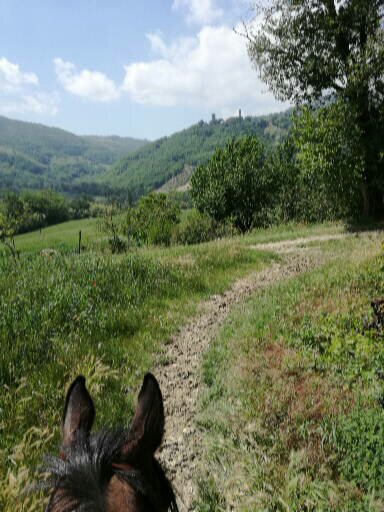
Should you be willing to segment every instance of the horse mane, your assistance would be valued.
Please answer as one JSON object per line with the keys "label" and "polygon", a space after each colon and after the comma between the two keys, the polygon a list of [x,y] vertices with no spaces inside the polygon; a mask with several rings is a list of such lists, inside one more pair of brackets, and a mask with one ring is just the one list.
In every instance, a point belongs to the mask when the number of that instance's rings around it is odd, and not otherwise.
{"label": "horse mane", "polygon": [[[50,475],[44,487],[63,491],[55,499],[55,504],[59,504],[63,512],[74,510],[74,503],[79,503],[78,510],[82,512],[94,511],[99,512],[105,512],[105,501],[102,493],[113,474],[112,465],[119,453],[122,446],[128,435],[128,431],[121,429],[119,430],[103,430],[93,435],[88,439],[79,440],[66,455],[65,459],[58,457],[47,457],[41,471]],[[47,511],[51,510],[53,502],[48,505]]]}
{"label": "horse mane", "polygon": [[[57,490],[47,508],[47,512],[51,510],[54,505],[59,506],[61,511],[66,512],[76,511],[81,512],[106,512],[104,491],[112,476],[114,475],[130,484],[142,496],[148,501],[148,511],[157,509],[155,494],[140,471],[126,471],[116,470],[112,465],[118,461],[123,446],[129,435],[129,431],[125,429],[108,430],[98,432],[87,439],[78,440],[64,458],[56,457],[47,457],[41,470],[50,475],[43,487]],[[170,505],[169,510],[177,512],[176,500],[172,488],[159,463],[154,459],[156,472],[169,498]]]}

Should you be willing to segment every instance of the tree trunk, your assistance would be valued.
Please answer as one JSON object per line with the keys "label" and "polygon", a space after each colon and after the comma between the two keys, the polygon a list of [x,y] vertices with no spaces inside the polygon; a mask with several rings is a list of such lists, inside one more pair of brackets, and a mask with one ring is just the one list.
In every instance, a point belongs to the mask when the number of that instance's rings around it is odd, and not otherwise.
{"label": "tree trunk", "polygon": [[371,203],[370,199],[369,188],[366,182],[363,182],[361,186],[361,190],[363,202],[363,213],[364,217],[368,217],[371,213]]}

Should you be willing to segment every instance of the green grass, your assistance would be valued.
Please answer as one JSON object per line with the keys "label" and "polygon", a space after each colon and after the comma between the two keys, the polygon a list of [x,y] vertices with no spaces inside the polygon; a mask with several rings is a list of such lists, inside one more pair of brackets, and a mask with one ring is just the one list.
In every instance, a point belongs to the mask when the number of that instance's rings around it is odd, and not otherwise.
{"label": "green grass", "polygon": [[[85,249],[94,249],[106,237],[101,231],[99,227],[99,219],[92,218],[66,222],[45,228],[41,231],[36,231],[19,235],[15,237],[16,248],[22,253],[29,252],[39,252],[44,249],[56,249],[67,252],[76,252],[78,247],[78,239],[79,231],[82,230],[82,242]],[[251,244],[271,242],[307,236],[321,235],[327,233],[340,233],[345,232],[348,228],[345,223],[328,222],[330,223],[316,224],[312,225],[296,223],[289,223],[284,225],[271,228],[261,229],[257,229],[247,235],[237,237],[238,241],[246,245]],[[193,210],[182,210],[182,219],[183,223],[192,214]]]}
{"label": "green grass", "polygon": [[[130,421],[138,387],[144,373],[160,360],[167,340],[195,312],[199,302],[214,293],[223,292],[235,279],[271,263],[272,255],[249,249],[252,244],[310,235],[344,231],[346,227],[341,224],[311,226],[289,225],[195,246],[143,247],[122,255],[111,255],[94,219],[66,223],[16,237],[16,243],[22,258],[15,264],[10,258],[0,254],[0,336],[2,349],[0,359],[0,509],[5,512],[42,510],[42,497],[22,494],[22,490],[33,479],[34,469],[45,453],[54,452],[59,442],[61,417],[65,391],[73,378],[80,373],[86,376],[97,407],[97,427]],[[282,477],[287,468],[283,443],[270,436],[267,444],[272,453],[262,451],[258,443],[264,431],[258,423],[255,400],[249,397],[264,397],[254,376],[262,369],[252,367],[267,339],[284,339],[294,356],[290,364],[307,369],[314,360],[313,340],[330,332],[327,320],[320,324],[316,315],[301,317],[296,310],[311,303],[316,289],[321,302],[352,276],[365,275],[365,269],[358,265],[377,249],[375,240],[359,247],[359,240],[353,239],[325,244],[325,251],[340,256],[335,270],[322,271],[279,287],[248,303],[244,312],[238,311],[207,357],[203,372],[209,389],[204,401],[201,422],[206,430],[206,443],[213,447],[207,459],[213,472],[201,487],[201,510],[226,510],[230,494],[235,497],[238,489],[246,499],[255,492],[267,502],[273,495],[289,499],[288,484]],[[330,358],[321,360],[327,374],[334,375],[336,386],[353,386],[357,367],[345,365],[349,374],[342,378]],[[320,424],[330,443],[352,429],[347,421],[332,430],[333,422]],[[351,468],[340,440],[340,474],[352,479]],[[366,304],[356,292],[349,302],[339,299],[341,305],[356,303],[362,315]],[[377,390],[375,386],[376,393],[362,393],[365,405],[375,408]],[[296,348],[294,332],[301,332],[308,346],[305,350]],[[84,253],[76,255],[79,229],[83,232]],[[287,385],[281,378],[273,388],[276,397]],[[41,251],[46,248],[57,249],[57,255],[42,256]],[[298,459],[293,458],[293,482],[297,476]],[[278,404],[269,417],[282,417]],[[339,323],[335,333],[341,333],[347,324]],[[314,491],[333,481],[325,478]],[[228,462],[231,471],[223,476],[222,469]],[[270,510],[255,507],[253,503],[243,510]],[[274,449],[283,460],[275,464]],[[258,488],[260,475],[265,479],[265,486]],[[226,479],[225,493],[220,486],[221,478]],[[264,457],[270,458],[273,462],[265,467]],[[308,431],[306,424],[300,427],[304,433]],[[344,278],[336,279],[342,269]],[[371,389],[368,379],[364,389]]]}
{"label": "green grass", "polygon": [[57,249],[66,252],[75,252],[78,248],[79,231],[82,230],[82,243],[86,248],[99,239],[101,235],[98,229],[98,219],[93,218],[70,221],[45,228],[41,231],[36,231],[19,235],[15,237],[16,248],[22,253],[29,252],[39,252],[45,249]]}
{"label": "green grass", "polygon": [[[78,241],[79,231],[82,230],[82,244],[85,250],[106,248],[106,236],[99,227],[99,219],[91,218],[71,221],[45,228],[41,231],[36,231],[19,235],[15,237],[16,248],[22,253],[35,253],[47,249],[54,249],[64,252],[76,252],[78,248]],[[235,237],[238,243],[248,246],[252,244],[274,242],[302,237],[326,234],[336,234],[348,232],[351,227],[343,222],[330,222],[319,224],[291,223],[264,229],[256,229],[247,235]],[[182,222],[186,221],[192,214],[194,210],[182,210]],[[377,225],[363,224],[358,227],[363,229],[367,227],[377,228]],[[150,252],[154,251],[163,252],[162,248],[149,248]],[[0,255],[4,253],[4,249],[0,247]],[[147,247],[141,250],[148,251]],[[176,247],[176,251],[180,250]]]}
{"label": "green grass", "polygon": [[[172,333],[194,312],[201,299],[226,289],[235,278],[269,263],[272,257],[238,245],[235,241],[224,240],[194,247],[177,247],[158,249],[145,248],[123,255],[112,255],[89,250],[79,256],[65,249],[53,256],[41,256],[39,233],[33,233],[23,239],[25,249],[19,262],[0,257],[0,336],[2,349],[0,359],[0,509],[6,512],[24,510],[42,510],[42,498],[21,495],[21,491],[32,478],[34,469],[45,453],[56,451],[60,434],[60,423],[66,388],[76,375],[85,374],[90,390],[96,400],[97,414],[96,427],[130,422],[138,386],[145,372],[152,368]],[[46,237],[53,243],[71,240],[80,226],[84,230],[87,222],[58,226],[59,231],[47,230]],[[88,225],[92,234],[95,226],[92,221]]]}
{"label": "green grass", "polygon": [[321,268],[282,282],[269,289],[259,293],[234,311],[204,359],[203,374],[206,390],[202,398],[199,423],[203,431],[204,458],[199,482],[200,496],[197,509],[202,512],[227,510],[252,511],[383,511],[384,497],[382,482],[384,462],[383,415],[382,408],[384,385],[381,375],[384,359],[384,340],[376,330],[367,327],[372,319],[370,300],[384,295],[384,257],[379,239],[372,237],[353,237],[346,240],[324,244],[324,252],[334,258]]}

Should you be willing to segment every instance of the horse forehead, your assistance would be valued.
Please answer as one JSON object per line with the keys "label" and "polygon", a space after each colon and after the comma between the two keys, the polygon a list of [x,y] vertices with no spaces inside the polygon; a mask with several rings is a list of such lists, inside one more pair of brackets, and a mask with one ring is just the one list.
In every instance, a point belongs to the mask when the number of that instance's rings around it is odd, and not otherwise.
{"label": "horse forehead", "polygon": [[106,512],[144,512],[144,505],[142,499],[129,483],[125,482],[114,475],[111,479],[106,490]]}

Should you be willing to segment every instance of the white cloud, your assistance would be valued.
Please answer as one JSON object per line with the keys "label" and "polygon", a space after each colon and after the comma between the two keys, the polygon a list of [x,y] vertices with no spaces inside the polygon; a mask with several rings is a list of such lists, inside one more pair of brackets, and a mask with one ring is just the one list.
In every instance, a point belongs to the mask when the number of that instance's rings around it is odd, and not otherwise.
{"label": "white cloud", "polygon": [[40,91],[38,87],[39,83],[39,79],[35,73],[22,71],[19,65],[11,62],[6,57],[0,57],[0,113],[7,115],[14,114],[24,114],[26,113],[40,115],[55,115],[58,111],[58,103],[59,99],[57,94],[50,94]]}
{"label": "white cloud", "polygon": [[152,52],[161,56],[162,58],[176,60],[182,60],[186,54],[193,50],[196,45],[196,37],[181,37],[171,44],[167,45],[159,33],[150,33],[145,35],[150,42],[152,51]]}
{"label": "white cloud", "polygon": [[17,90],[26,85],[38,85],[38,78],[36,74],[28,72],[29,73],[22,72],[18,64],[14,64],[4,57],[0,58],[0,92],[9,92]]}
{"label": "white cloud", "polygon": [[242,106],[245,112],[255,114],[284,108],[277,102],[270,93],[265,93],[266,87],[258,78],[249,60],[246,49],[245,40],[228,27],[207,27],[201,29],[196,37],[178,40],[168,46],[158,34],[148,34],[153,51],[158,52],[159,58],[146,62],[138,62],[125,66],[125,76],[123,88],[134,101],[143,104],[164,106],[187,105],[196,105],[214,109],[221,115]]}
{"label": "white cloud", "polygon": [[54,59],[55,70],[59,81],[66,91],[70,92],[71,94],[79,96],[95,102],[110,102],[117,99],[120,95],[120,91],[116,84],[104,74],[98,71],[90,71],[86,69],[77,72],[75,65],[70,62],[66,62],[59,58]]}
{"label": "white cloud", "polygon": [[16,99],[9,99],[0,103],[0,112],[5,115],[30,113],[38,115],[45,115],[54,116],[58,111],[58,103],[59,99],[57,94],[36,93],[34,94],[24,94],[15,100]]}
{"label": "white cloud", "polygon": [[173,10],[182,10],[186,11],[186,19],[188,23],[195,23],[203,25],[211,23],[219,19],[224,15],[223,10],[215,6],[215,0],[174,0],[172,7]]}

